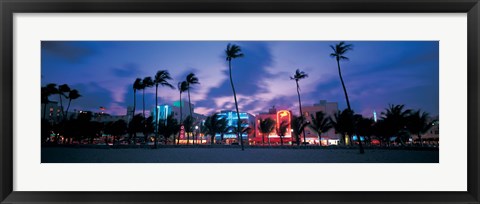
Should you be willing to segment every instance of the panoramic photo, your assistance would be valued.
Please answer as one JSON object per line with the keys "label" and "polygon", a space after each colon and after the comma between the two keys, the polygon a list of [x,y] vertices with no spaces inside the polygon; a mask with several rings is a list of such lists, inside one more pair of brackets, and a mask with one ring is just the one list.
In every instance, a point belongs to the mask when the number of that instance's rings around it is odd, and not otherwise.
{"label": "panoramic photo", "polygon": [[439,163],[439,41],[41,41],[41,163]]}

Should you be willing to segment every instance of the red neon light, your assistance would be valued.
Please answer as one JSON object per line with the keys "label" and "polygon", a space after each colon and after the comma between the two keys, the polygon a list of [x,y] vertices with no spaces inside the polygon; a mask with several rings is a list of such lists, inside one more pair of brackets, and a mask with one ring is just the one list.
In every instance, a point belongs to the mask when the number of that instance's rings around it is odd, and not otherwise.
{"label": "red neon light", "polygon": [[[287,131],[285,136],[290,136],[291,134],[291,121],[290,112],[286,110],[281,110],[277,112],[277,118],[276,122],[277,122],[276,126],[279,127],[281,122],[285,120],[287,120],[288,124],[288,126]],[[287,119],[283,119],[283,118],[287,117]],[[282,121],[281,120],[282,118]]]}

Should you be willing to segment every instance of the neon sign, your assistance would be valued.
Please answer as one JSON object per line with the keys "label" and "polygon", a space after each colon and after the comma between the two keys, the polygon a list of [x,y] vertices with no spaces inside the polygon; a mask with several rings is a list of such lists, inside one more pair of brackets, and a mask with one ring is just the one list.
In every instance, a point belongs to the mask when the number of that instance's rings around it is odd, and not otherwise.
{"label": "neon sign", "polygon": [[277,112],[276,128],[277,127],[279,127],[282,121],[287,121],[288,125],[286,133],[287,134],[283,137],[291,137],[291,115],[289,111],[287,110],[281,110]]}

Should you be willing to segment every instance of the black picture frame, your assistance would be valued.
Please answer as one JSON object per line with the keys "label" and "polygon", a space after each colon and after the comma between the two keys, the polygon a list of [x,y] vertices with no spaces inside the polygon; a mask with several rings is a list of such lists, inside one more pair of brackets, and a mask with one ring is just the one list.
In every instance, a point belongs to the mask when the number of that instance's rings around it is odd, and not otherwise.
{"label": "black picture frame", "polygon": [[[478,114],[479,82],[479,29],[480,9],[479,0],[370,0],[299,0],[233,0],[229,1],[215,0],[94,0],[87,1],[73,0],[0,0],[1,20],[1,53],[0,57],[1,67],[0,77],[1,81],[0,95],[2,99],[0,109],[1,117],[0,128],[1,132],[0,145],[0,203],[65,203],[69,202],[86,203],[243,203],[380,203],[479,203],[479,147]],[[464,192],[23,192],[13,191],[13,122],[13,67],[13,14],[18,13],[118,13],[154,12],[178,13],[199,12],[220,12],[247,13],[256,12],[279,13],[283,12],[294,13],[326,12],[331,13],[345,12],[350,13],[407,13],[411,12],[440,13],[467,13],[468,35],[468,164],[468,190]]]}

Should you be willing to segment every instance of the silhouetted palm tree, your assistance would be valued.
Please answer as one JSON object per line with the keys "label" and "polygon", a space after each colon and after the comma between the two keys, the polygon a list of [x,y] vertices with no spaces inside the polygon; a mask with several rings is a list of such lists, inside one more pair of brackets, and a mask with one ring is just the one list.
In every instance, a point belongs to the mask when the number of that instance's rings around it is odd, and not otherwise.
{"label": "silhouetted palm tree", "polygon": [[68,95],[68,99],[69,99],[68,105],[66,110],[66,114],[68,118],[68,114],[69,108],[71,104],[72,100],[75,100],[79,98],[80,96],[81,98],[81,96],[78,91],[79,90],[74,89],[70,91]]}
{"label": "silhouetted palm tree", "polygon": [[259,122],[258,130],[262,133],[262,145],[264,145],[265,140],[265,136],[266,134],[269,138],[269,134],[275,129],[275,122],[274,120],[270,118],[265,118],[267,119],[260,119]]}
{"label": "silhouetted palm tree", "polygon": [[417,111],[412,112],[408,118],[407,126],[410,132],[411,133],[416,135],[419,139],[421,146],[423,146],[422,136],[421,135],[426,133],[434,126],[437,121],[437,120],[430,121],[429,118],[429,114],[426,112],[421,112],[421,110],[417,110]]}
{"label": "silhouetted palm tree", "polygon": [[[300,92],[299,82],[298,84],[299,80],[309,77],[307,76],[309,75],[304,72],[297,69],[294,75],[290,77],[291,80],[295,80],[299,104],[300,114],[301,117],[304,117],[301,104],[301,100],[299,90]],[[303,132],[304,142],[305,146],[306,144],[306,139],[305,132]]]}
{"label": "silhouetted palm tree", "polygon": [[389,127],[390,132],[390,136],[396,136],[400,140],[401,144],[404,144],[404,142],[406,135],[404,134],[399,134],[402,132],[407,129],[407,124],[408,118],[411,114],[411,110],[410,109],[404,110],[405,105],[395,105],[391,104],[388,106],[390,107],[385,110],[386,111],[381,113],[382,115],[382,119],[385,120],[386,125]]}
{"label": "silhouetted palm tree", "polygon": [[341,134],[342,136],[342,143],[347,146],[347,140],[346,136],[350,137],[349,138],[349,144],[352,145],[353,125],[354,124],[353,117],[353,112],[348,109],[344,109],[343,111],[338,111],[330,118],[330,122],[337,133]]}
{"label": "silhouetted palm tree", "polygon": [[183,123],[185,132],[187,136],[187,145],[189,144],[190,134],[193,133],[194,124],[194,120],[192,116],[190,115],[188,116],[187,116]]}
{"label": "silhouetted palm tree", "polygon": [[188,85],[186,81],[181,81],[183,82],[179,82],[177,85],[180,95],[180,122],[183,123],[183,119],[182,102],[182,96],[181,98],[182,93],[188,90]]}
{"label": "silhouetted palm tree", "polygon": [[[190,90],[192,87],[192,85],[199,84],[199,80],[198,79],[195,75],[194,73],[189,73],[191,74],[188,74],[185,81],[187,82],[187,88],[189,104],[189,112],[192,117],[192,119],[195,119],[193,116],[193,111],[191,105]],[[195,144],[195,139],[193,139],[193,144]],[[195,124],[195,120],[193,121]]]}
{"label": "silhouetted palm tree", "polygon": [[317,111],[314,118],[314,115],[311,115],[311,121],[312,121],[309,125],[310,128],[315,131],[318,135],[319,145],[322,146],[321,139],[321,135],[326,132],[328,132],[332,127],[332,123],[331,125],[330,121],[323,112],[319,111],[318,113]]}
{"label": "silhouetted palm tree", "polygon": [[146,88],[152,87],[154,84],[153,79],[150,77],[145,77],[142,81],[142,85],[141,89],[142,87],[143,97],[143,115],[145,118],[145,92]]}
{"label": "silhouetted palm tree", "polygon": [[214,144],[215,137],[217,133],[221,134],[227,127],[227,122],[226,118],[221,116],[217,113],[216,113],[211,116],[207,117],[203,126],[204,128],[204,134],[207,135],[211,135],[211,144]]}
{"label": "silhouetted palm tree", "polygon": [[156,129],[155,132],[154,147],[157,148],[158,130],[158,108],[157,110],[158,102],[158,87],[159,85],[164,86],[171,87],[169,88],[174,89],[174,86],[167,81],[172,79],[168,71],[166,70],[159,70],[161,71],[157,71],[157,72],[154,79],[155,89],[155,109],[154,107],[155,113],[155,125],[154,125]]}
{"label": "silhouetted palm tree", "polygon": [[359,114],[355,114],[357,115],[354,115],[355,124],[357,137],[359,140],[362,138],[361,136],[363,136],[364,139],[366,144],[369,144],[366,142],[371,142],[371,137],[374,133],[374,120],[371,118],[365,118],[361,115]]}
{"label": "silhouetted palm tree", "polygon": [[159,124],[158,132],[164,137],[164,143],[167,144],[168,140],[172,134],[173,135],[174,135],[173,141],[175,144],[175,135],[179,132],[180,128],[180,127],[177,120],[175,119],[173,114],[170,114],[167,118],[166,120],[161,120]]}
{"label": "silhouetted palm tree", "polygon": [[62,115],[62,119],[66,118],[65,117],[65,115],[62,99],[63,97],[67,98],[66,93],[69,93],[70,92],[70,88],[67,84],[63,84],[58,87],[59,101],[60,99],[60,106]]}
{"label": "silhouetted palm tree", "polygon": [[[240,118],[238,104],[234,85],[232,75],[232,70],[231,61],[236,58],[243,57],[244,55],[241,50],[241,49],[238,45],[232,44],[229,43],[225,51],[226,55],[226,61],[228,61],[229,67],[229,73],[230,81],[234,97],[234,99],[237,115],[238,120],[237,121],[237,128],[240,129],[241,125],[241,120]],[[243,139],[241,135],[237,135],[240,140],[242,151],[244,150]]]}
{"label": "silhouetted palm tree", "polygon": [[[142,90],[143,88],[142,79],[140,78],[136,78],[133,84],[132,89],[133,87],[134,97],[134,103],[132,115],[132,118],[129,124],[132,122],[135,117],[136,105],[136,94],[137,90]],[[128,140],[129,144],[132,137],[131,132],[129,132],[129,142]],[[137,136],[136,132],[133,132],[133,136],[136,140]]]}
{"label": "silhouetted palm tree", "polygon": [[[335,58],[337,62],[337,66],[342,86],[345,96],[348,109],[348,110],[352,111],[350,104],[348,95],[343,79],[341,72],[340,63],[340,61],[345,60],[345,61],[350,59],[344,55],[349,51],[353,49],[353,45],[349,44],[346,44],[346,43],[342,41],[334,46],[330,45],[333,51],[334,52],[329,55],[334,58]],[[361,141],[359,139],[359,149],[361,154],[365,153],[364,152],[363,146]]]}
{"label": "silhouetted palm tree", "polygon": [[127,130],[127,124],[123,119],[122,121],[121,119],[114,122],[113,123],[111,127],[111,134],[113,137],[112,145],[114,145],[116,140],[118,143],[119,138],[124,135],[126,134]]}
{"label": "silhouetted palm tree", "polygon": [[[297,145],[298,147],[300,144],[300,136],[304,130],[309,124],[305,119],[303,116],[293,116],[291,123],[291,127],[293,131],[294,132],[292,132],[295,137]],[[307,142],[305,141],[304,141],[305,143]]]}
{"label": "silhouetted palm tree", "polygon": [[284,120],[280,123],[279,127],[276,128],[276,132],[279,137],[280,137],[281,145],[282,147],[283,145],[283,138],[286,134],[288,127],[288,122]]}
{"label": "silhouetted palm tree", "polygon": [[134,115],[128,126],[128,130],[130,135],[132,135],[133,134],[135,138],[133,138],[134,142],[134,145],[137,138],[137,132],[142,132],[144,128],[144,121],[145,119],[142,114],[136,114],[138,115]]}
{"label": "silhouetted palm tree", "polygon": [[44,105],[44,110],[43,119],[45,119],[46,112],[47,112],[46,108],[48,103],[50,102],[49,97],[50,96],[58,93],[58,89],[56,88],[56,84],[51,83],[49,84],[48,84],[44,87],[41,88],[41,101]]}

